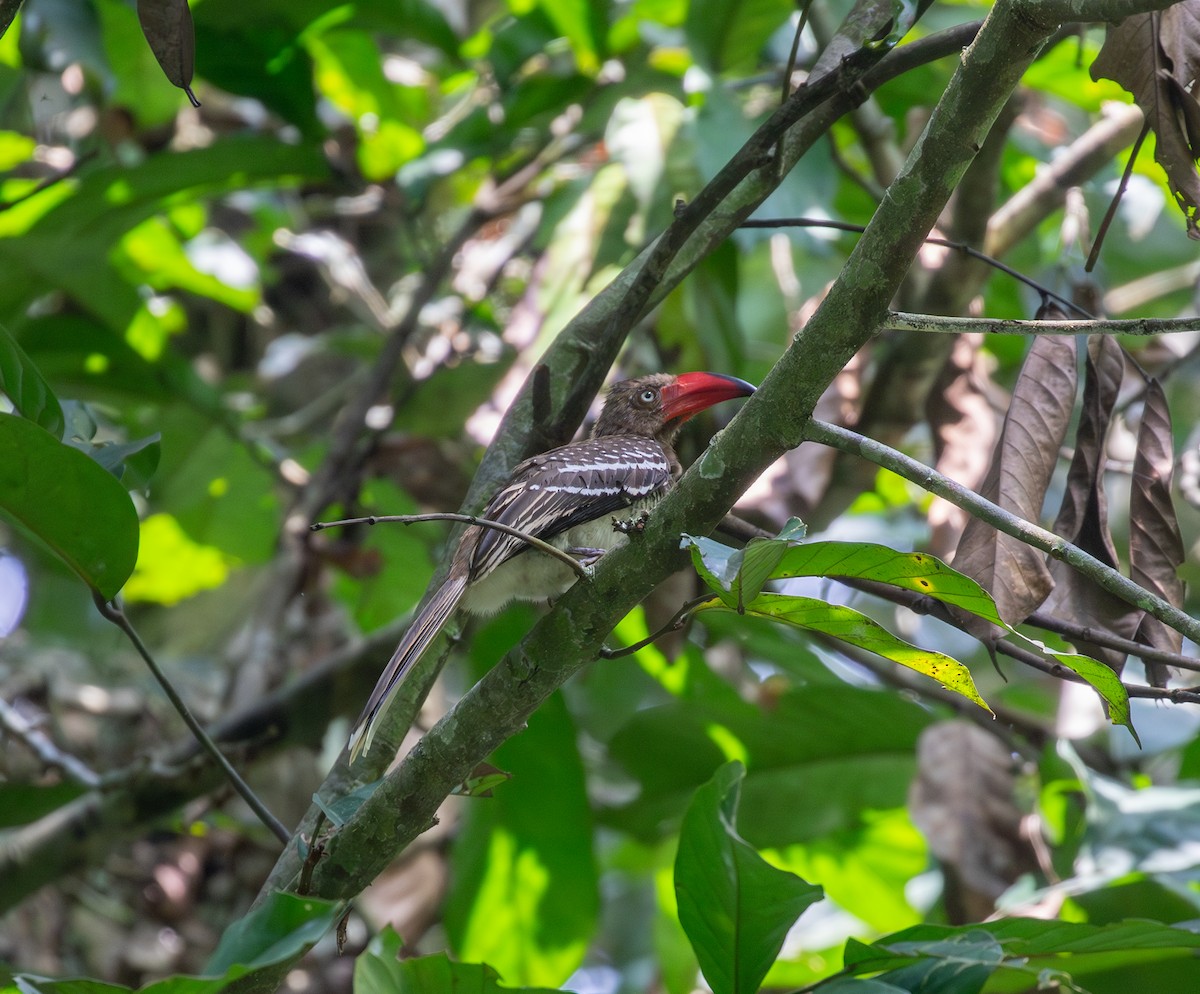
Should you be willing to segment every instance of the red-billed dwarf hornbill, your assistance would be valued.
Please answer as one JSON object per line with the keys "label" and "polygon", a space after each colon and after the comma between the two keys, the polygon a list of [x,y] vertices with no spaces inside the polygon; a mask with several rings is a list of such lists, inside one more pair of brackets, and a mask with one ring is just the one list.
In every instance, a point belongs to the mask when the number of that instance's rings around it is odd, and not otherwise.
{"label": "red-billed dwarf hornbill", "polygon": [[[649,509],[666,494],[682,471],[672,444],[682,424],[693,415],[721,401],[751,394],[755,388],[742,380],[713,373],[695,372],[678,375],[654,374],[618,382],[611,389],[591,437],[530,458],[517,466],[508,483],[493,496],[481,515],[548,542],[589,562],[627,540],[624,532],[614,527],[613,512]],[[408,628],[353,728],[350,740],[351,760],[369,749],[377,721],[412,665],[420,658],[457,607],[474,614],[492,614],[513,600],[544,601],[564,593],[578,577],[565,563],[532,548],[518,537],[477,524],[464,531],[446,579]]]}

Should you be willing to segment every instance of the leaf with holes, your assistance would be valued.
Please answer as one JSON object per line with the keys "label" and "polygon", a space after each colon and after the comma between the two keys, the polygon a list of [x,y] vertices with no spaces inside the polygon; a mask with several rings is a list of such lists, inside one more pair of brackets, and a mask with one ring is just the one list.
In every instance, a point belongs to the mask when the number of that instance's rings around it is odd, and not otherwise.
{"label": "leaf with holes", "polygon": [[788,549],[771,578],[786,578],[804,576],[842,577],[872,581],[919,593],[977,616],[993,624],[1004,626],[992,597],[975,581],[928,554],[899,552],[886,546],[870,543],[832,542],[809,543]]}
{"label": "leaf with holes", "polygon": [[[814,598],[765,593],[746,605],[744,613],[780,621],[839,640],[877,654],[931,678],[946,688],[965,697],[986,710],[991,710],[978,692],[968,668],[958,660],[937,651],[919,648],[892,634],[870,618],[848,607],[828,603]],[[699,607],[697,611],[730,609],[715,599]]]}

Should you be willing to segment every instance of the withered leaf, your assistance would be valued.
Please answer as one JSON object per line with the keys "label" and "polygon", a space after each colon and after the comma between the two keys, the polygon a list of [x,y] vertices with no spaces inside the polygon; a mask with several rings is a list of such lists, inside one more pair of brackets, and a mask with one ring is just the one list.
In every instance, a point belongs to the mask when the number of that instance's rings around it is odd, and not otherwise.
{"label": "withered leaf", "polygon": [[194,27],[187,0],[138,0],[137,7],[138,18],[147,41],[168,80],[174,85],[184,90],[193,106],[201,106],[191,88],[194,69],[195,48]]}
{"label": "withered leaf", "polygon": [[[1070,419],[1077,385],[1076,345],[1073,337],[1043,336],[1036,339],[1021,370],[987,478],[981,488],[981,494],[1008,511],[1028,520],[1037,521]],[[964,531],[953,567],[977,580],[994,596],[1000,615],[1010,624],[1019,624],[1046,599],[1054,584],[1041,552],[973,517]],[[978,624],[964,618],[962,623],[975,634],[987,639],[998,634],[990,625],[984,634]]]}
{"label": "withered leaf", "polygon": [[[934,440],[937,470],[960,484],[975,489],[980,485],[988,470],[989,459],[998,435],[999,419],[988,397],[989,378],[981,347],[984,336],[977,334],[959,335],[926,403],[926,415]],[[940,557],[949,557],[958,545],[969,517],[966,512],[942,498],[934,498],[927,515],[931,530],[930,552]]]}
{"label": "withered leaf", "polygon": [[1109,78],[1130,92],[1156,134],[1156,159],[1166,173],[1169,187],[1187,221],[1189,237],[1200,238],[1197,215],[1200,210],[1200,177],[1193,161],[1200,157],[1200,147],[1190,144],[1187,124],[1195,115],[1188,101],[1196,103],[1188,86],[1196,80],[1200,37],[1196,30],[1200,12],[1200,0],[1183,0],[1166,13],[1135,14],[1108,28],[1105,43],[1090,69],[1092,79]]}
{"label": "withered leaf", "polygon": [[[1147,389],[1135,458],[1130,500],[1130,575],[1134,581],[1177,607],[1182,607],[1184,590],[1177,571],[1184,559],[1184,547],[1171,495],[1174,456],[1170,415],[1161,385],[1153,379]],[[1135,637],[1141,643],[1172,652],[1180,652],[1183,635],[1148,613],[1142,620]],[[1147,662],[1147,674],[1153,686],[1164,687],[1170,674],[1164,665]]]}
{"label": "withered leaf", "polygon": [[1160,13],[1160,41],[1172,74],[1182,85],[1191,87],[1200,76],[1200,4],[1192,0],[1186,0],[1170,7]]}
{"label": "withered leaf", "polygon": [[968,721],[956,720],[934,723],[922,732],[917,745],[918,770],[909,792],[908,804],[914,823],[920,828],[947,875],[946,904],[953,921],[980,921],[993,911],[995,899],[1023,873],[1036,866],[1032,851],[1021,831],[1022,814],[1016,803],[1013,765],[1010,753],[996,737]]}
{"label": "withered leaf", "polygon": [[[1074,453],[1060,510],[1053,530],[1112,568],[1118,567],[1117,554],[1109,527],[1104,479],[1108,427],[1119,393],[1125,365],[1124,350],[1112,337],[1100,335],[1089,338],[1083,402]],[[1131,639],[1143,615],[1064,563],[1054,560],[1049,566],[1055,586],[1044,611],[1081,625],[1094,626]],[[1126,658],[1123,652],[1079,641],[1076,647],[1120,672]]]}

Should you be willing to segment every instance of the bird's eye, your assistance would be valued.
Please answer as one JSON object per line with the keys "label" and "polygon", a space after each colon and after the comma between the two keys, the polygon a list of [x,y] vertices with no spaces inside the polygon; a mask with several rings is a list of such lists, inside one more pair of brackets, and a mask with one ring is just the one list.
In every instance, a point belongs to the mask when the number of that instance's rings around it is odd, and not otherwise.
{"label": "bird's eye", "polygon": [[638,400],[641,405],[650,406],[654,404],[658,398],[658,391],[652,388],[647,388],[640,393]]}

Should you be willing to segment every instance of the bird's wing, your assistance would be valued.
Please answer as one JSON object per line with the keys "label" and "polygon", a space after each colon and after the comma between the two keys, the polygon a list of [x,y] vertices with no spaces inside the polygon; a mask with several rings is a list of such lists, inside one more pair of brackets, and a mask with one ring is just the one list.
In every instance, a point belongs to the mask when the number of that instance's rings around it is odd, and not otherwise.
{"label": "bird's wing", "polygon": [[[510,482],[492,498],[481,517],[504,523],[545,541],[575,526],[630,506],[666,488],[672,481],[672,466],[667,454],[657,441],[639,436],[610,435],[570,444],[525,461],[517,467]],[[528,547],[522,540],[493,529],[484,529],[470,563],[472,577],[481,577]]]}

